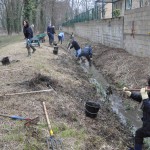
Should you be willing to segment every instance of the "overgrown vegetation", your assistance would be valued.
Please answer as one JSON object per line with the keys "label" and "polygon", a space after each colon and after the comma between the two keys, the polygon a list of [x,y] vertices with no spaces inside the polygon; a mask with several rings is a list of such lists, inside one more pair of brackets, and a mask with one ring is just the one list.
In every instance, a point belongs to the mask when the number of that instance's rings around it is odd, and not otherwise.
{"label": "overgrown vegetation", "polygon": [[113,17],[119,17],[120,15],[120,9],[115,9],[113,12]]}

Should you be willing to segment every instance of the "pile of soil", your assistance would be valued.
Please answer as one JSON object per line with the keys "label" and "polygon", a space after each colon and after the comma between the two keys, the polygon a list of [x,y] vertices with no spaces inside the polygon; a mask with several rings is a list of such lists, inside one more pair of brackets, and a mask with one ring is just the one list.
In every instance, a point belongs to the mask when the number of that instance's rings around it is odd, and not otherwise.
{"label": "pile of soil", "polygon": [[29,87],[35,90],[42,90],[43,88],[47,89],[45,88],[51,88],[55,89],[57,87],[58,83],[58,82],[50,77],[43,75],[39,73],[40,74],[35,74],[35,77],[30,80],[28,86],[29,84]]}

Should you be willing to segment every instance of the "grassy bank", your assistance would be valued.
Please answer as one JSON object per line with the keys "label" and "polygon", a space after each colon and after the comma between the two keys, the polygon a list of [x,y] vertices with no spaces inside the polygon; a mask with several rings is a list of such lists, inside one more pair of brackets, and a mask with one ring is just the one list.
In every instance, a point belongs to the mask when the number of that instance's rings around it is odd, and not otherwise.
{"label": "grassy bank", "polygon": [[1,48],[8,45],[9,44],[10,44],[23,40],[24,37],[23,34],[17,34],[15,35],[6,35],[0,36],[0,48]]}

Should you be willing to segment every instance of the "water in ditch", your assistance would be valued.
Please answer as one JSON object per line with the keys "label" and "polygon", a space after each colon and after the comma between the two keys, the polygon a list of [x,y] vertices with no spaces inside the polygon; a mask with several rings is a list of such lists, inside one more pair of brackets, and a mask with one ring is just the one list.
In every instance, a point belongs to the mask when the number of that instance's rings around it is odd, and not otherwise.
{"label": "water in ditch", "polygon": [[125,108],[123,101],[120,96],[113,92],[109,97],[107,97],[106,90],[106,89],[109,85],[109,84],[103,76],[101,72],[96,69],[93,65],[90,68],[87,63],[80,63],[84,71],[89,74],[90,78],[90,82],[96,86],[97,92],[101,94],[104,98],[104,100],[108,99],[111,105],[113,112],[117,114],[121,122],[125,125],[131,126],[130,127],[132,132],[135,133],[135,130],[140,127],[142,122],[140,118],[141,118],[141,113],[139,110],[138,113],[134,110],[126,110],[126,106]]}

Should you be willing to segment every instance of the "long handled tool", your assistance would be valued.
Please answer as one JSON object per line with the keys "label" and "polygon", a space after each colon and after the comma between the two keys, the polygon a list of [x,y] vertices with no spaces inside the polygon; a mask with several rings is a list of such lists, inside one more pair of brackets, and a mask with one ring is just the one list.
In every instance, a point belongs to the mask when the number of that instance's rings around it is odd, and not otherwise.
{"label": "long handled tool", "polygon": [[30,118],[26,118],[19,116],[12,115],[11,117],[11,115],[1,114],[0,115],[0,116],[7,117],[8,117],[14,120],[28,120],[26,121],[32,120]]}
{"label": "long handled tool", "polygon": [[16,93],[12,93],[8,94],[0,95],[0,97],[9,96],[19,95],[30,94],[40,93],[54,91],[51,89],[47,89],[49,90],[45,90],[33,91],[26,92]]}
{"label": "long handled tool", "polygon": [[47,138],[47,140],[48,150],[52,149],[53,150],[63,150],[63,145],[61,140],[59,139],[55,139],[52,128],[50,122],[50,121],[48,117],[47,108],[46,110],[45,102],[43,102],[44,111],[46,118],[46,119],[48,126],[50,137]]}
{"label": "long handled tool", "polygon": [[[125,91],[140,91],[142,89],[126,89]],[[117,91],[124,91],[122,89],[117,89]],[[150,91],[150,89],[146,89],[146,91]]]}
{"label": "long handled tool", "polygon": [[16,116],[14,115],[10,116],[12,115],[0,114],[0,116],[6,117],[10,118],[14,120],[22,120],[20,121],[25,120],[26,121],[24,125],[25,126],[36,125],[38,123],[39,119],[39,117],[33,118],[33,119],[21,117],[22,116]]}

